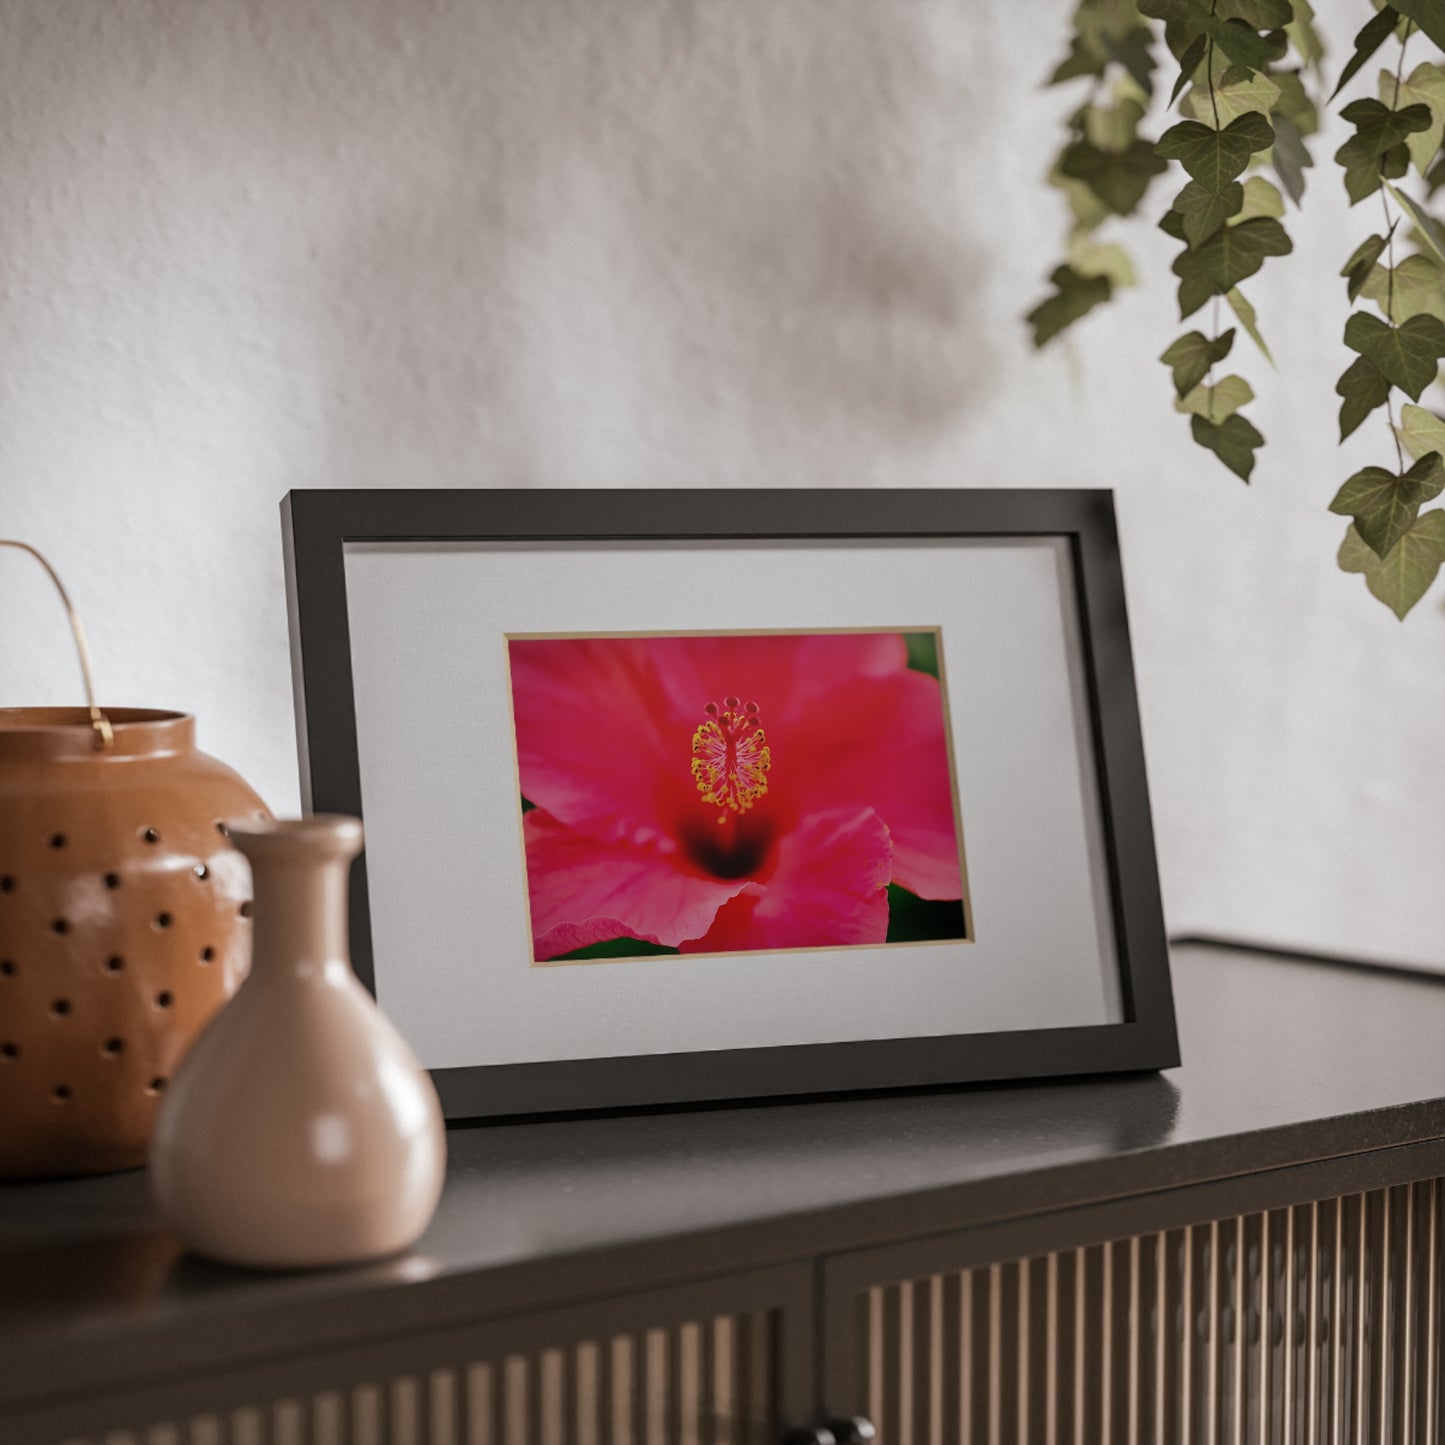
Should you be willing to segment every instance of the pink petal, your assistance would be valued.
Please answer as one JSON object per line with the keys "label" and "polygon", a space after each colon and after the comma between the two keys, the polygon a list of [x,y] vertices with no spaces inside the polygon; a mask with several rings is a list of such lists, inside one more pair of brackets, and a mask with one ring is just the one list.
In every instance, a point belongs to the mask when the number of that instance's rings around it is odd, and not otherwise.
{"label": "pink petal", "polygon": [[680,852],[666,853],[656,846],[603,841],[579,832],[537,808],[525,815],[524,830],[534,952],[539,961],[582,945],[567,941],[575,937],[591,943],[606,937],[630,936],[672,947],[708,931],[720,906],[743,889],[746,879],[721,880],[689,871]]}
{"label": "pink petal", "polygon": [[888,918],[887,886],[892,870],[889,831],[875,812],[867,809],[852,813],[815,814],[781,840],[776,870],[767,884],[750,883],[720,909],[708,934],[681,945],[684,952],[715,952],[876,944],[886,941]]}
{"label": "pink petal", "polygon": [[701,708],[709,701],[720,702],[727,694],[758,703],[764,725],[783,725],[814,698],[849,679],[887,675],[906,669],[907,647],[898,633],[821,634],[803,635],[771,634],[649,639],[647,646],[668,704],[683,720],[701,721]]}
{"label": "pink petal", "polygon": [[645,639],[517,639],[508,644],[521,791],[526,798],[569,825],[602,838],[645,843],[664,837],[680,801],[694,791],[689,769],[693,725],[675,717],[663,698]]}
{"label": "pink petal", "polygon": [[928,899],[961,899],[962,885],[952,783],[939,682],[929,675],[907,670],[891,676],[852,680],[816,700],[795,724],[772,734],[773,787],[802,818],[817,810],[847,806],[874,809],[886,823],[893,842],[893,881]]}

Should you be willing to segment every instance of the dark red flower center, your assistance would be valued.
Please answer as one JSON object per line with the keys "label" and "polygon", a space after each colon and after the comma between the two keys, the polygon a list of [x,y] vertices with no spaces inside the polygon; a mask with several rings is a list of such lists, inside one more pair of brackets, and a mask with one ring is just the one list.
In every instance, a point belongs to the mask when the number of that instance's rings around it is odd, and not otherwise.
{"label": "dark red flower center", "polygon": [[768,790],[768,775],[771,769],[771,754],[755,701],[742,704],[736,696],[726,696],[721,707],[713,701],[704,705],[705,719],[694,732],[691,745],[691,771],[702,802],[719,808],[718,825],[725,825],[730,815],[746,814]]}

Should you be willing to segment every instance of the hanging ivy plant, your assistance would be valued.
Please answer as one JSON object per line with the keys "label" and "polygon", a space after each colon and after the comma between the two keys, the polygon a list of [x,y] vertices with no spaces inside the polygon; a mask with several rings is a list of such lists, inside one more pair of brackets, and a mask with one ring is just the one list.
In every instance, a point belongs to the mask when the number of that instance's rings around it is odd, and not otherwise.
{"label": "hanging ivy plant", "polygon": [[[1218,374],[1242,329],[1272,366],[1254,307],[1240,288],[1271,260],[1291,254],[1285,199],[1301,207],[1320,117],[1310,91],[1321,89],[1324,48],[1307,0],[1079,0],[1067,54],[1049,78],[1053,86],[1088,80],[1087,99],[1067,120],[1068,135],[1048,178],[1064,194],[1071,216],[1065,259],[1051,272],[1052,291],[1027,315],[1036,348],[1044,346],[1137,279],[1132,260],[1105,227],[1150,208],[1180,248],[1172,264],[1181,322],[1204,316],[1166,346],[1159,358],[1169,370],[1175,410],[1187,417],[1192,439],[1248,484],[1266,438],[1245,412],[1255,393],[1243,374]],[[1332,105],[1382,47],[1394,42],[1374,94],[1347,100],[1338,113],[1354,132],[1333,156],[1352,206],[1378,196],[1382,228],[1361,241],[1342,266],[1347,304],[1370,303],[1345,317],[1342,340],[1353,356],[1337,383],[1341,442],[1383,407],[1394,465],[1367,466],[1344,481],[1328,506],[1350,520],[1336,560],[1401,618],[1426,594],[1445,560],[1445,509],[1426,507],[1445,491],[1445,421],[1420,403],[1445,357],[1445,232],[1427,209],[1445,179],[1445,0],[1401,0],[1383,6],[1361,1],[1365,18],[1328,102]],[[1161,37],[1174,71],[1167,107],[1181,116],[1153,139],[1144,131],[1155,95]],[[1149,201],[1156,176],[1183,181],[1166,207]],[[1406,72],[1411,41],[1435,51]],[[1404,187],[1413,172],[1416,196]]]}

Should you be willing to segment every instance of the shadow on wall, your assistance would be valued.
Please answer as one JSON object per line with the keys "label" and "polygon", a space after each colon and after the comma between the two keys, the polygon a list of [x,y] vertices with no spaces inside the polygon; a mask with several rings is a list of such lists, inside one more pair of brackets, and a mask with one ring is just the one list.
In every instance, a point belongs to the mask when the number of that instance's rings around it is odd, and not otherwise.
{"label": "shadow on wall", "polygon": [[[357,485],[832,485],[897,480],[908,461],[984,400],[998,367],[978,308],[986,254],[973,235],[959,145],[979,106],[935,47],[936,6],[875,6],[868,0],[734,0],[660,6],[557,0],[534,6],[453,2],[398,16],[398,4],[373,6],[374,47],[324,74],[314,117],[325,134],[334,92],[362,85],[374,96],[364,148],[333,134],[316,162],[336,183],[328,236],[291,260],[316,325],[327,434],[318,456],[327,481]],[[400,71],[384,42],[389,34],[405,59]]]}

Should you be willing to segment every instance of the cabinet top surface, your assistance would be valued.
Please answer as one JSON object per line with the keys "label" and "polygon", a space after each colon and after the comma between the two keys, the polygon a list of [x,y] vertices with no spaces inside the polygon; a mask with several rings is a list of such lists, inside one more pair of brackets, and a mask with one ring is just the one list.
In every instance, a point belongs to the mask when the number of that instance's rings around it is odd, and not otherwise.
{"label": "cabinet top surface", "polygon": [[433,1225],[409,1256],[373,1266],[271,1277],[226,1269],[184,1256],[151,1210],[143,1172],[80,1180],[0,1184],[0,1383],[43,1355],[114,1342],[134,1333],[201,1328],[222,1319],[296,1309],[330,1317],[426,1292],[438,1308],[465,1286],[497,1308],[530,1300],[759,1265],[1427,1140],[1445,1137],[1445,980],[1302,962],[1191,944],[1172,953],[1183,1066],[1160,1074],[453,1128],[447,1188]]}

